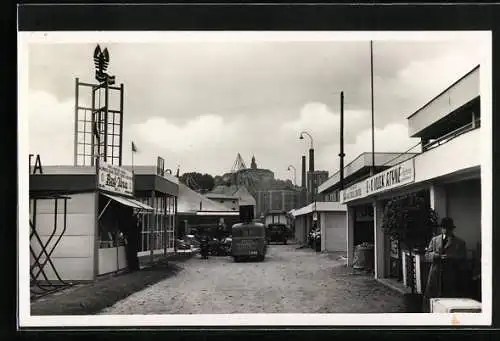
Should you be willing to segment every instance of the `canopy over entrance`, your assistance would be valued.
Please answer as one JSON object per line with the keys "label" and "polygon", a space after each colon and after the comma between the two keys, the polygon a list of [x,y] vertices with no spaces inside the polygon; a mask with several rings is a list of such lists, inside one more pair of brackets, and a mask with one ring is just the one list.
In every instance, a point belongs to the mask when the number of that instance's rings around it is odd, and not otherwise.
{"label": "canopy over entrance", "polygon": [[[110,202],[112,200],[126,206],[130,207],[143,211],[154,211],[154,208],[148,205],[131,198],[127,198],[115,195],[104,193],[99,193],[110,199]],[[100,218],[108,206],[109,202],[108,203],[99,215],[99,219]]]}

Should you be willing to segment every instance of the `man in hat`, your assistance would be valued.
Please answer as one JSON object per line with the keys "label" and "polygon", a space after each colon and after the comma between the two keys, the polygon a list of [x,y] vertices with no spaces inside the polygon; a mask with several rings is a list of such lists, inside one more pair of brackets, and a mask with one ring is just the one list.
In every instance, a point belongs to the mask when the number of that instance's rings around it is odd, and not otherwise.
{"label": "man in hat", "polygon": [[426,251],[425,257],[427,261],[432,262],[424,295],[424,311],[429,311],[429,299],[437,297],[460,297],[461,267],[466,257],[466,246],[465,241],[454,235],[455,226],[452,218],[446,217],[442,219],[440,226],[442,233],[432,238]]}

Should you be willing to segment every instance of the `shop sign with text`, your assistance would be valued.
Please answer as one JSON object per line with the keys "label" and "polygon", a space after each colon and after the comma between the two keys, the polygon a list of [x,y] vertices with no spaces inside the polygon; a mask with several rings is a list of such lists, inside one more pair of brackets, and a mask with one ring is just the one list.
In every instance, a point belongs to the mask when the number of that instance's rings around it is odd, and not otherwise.
{"label": "shop sign with text", "polygon": [[362,185],[362,183],[358,183],[353,185],[342,191],[341,192],[341,203],[342,203],[354,200],[360,198],[364,197],[366,195],[365,190],[365,189]]}
{"label": "shop sign with text", "polygon": [[101,161],[99,165],[98,180],[98,189],[119,194],[123,195],[132,196],[134,195],[133,190],[133,173],[119,166],[107,163]]}
{"label": "shop sign with text", "polygon": [[414,182],[415,176],[414,159],[410,159],[375,175],[348,188],[342,192],[341,198],[343,203],[358,199],[377,193],[402,186]]}

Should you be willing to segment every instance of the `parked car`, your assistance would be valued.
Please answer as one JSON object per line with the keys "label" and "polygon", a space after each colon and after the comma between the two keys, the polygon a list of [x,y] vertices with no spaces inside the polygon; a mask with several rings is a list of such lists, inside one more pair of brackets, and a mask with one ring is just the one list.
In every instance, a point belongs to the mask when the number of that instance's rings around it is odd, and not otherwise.
{"label": "parked car", "polygon": [[191,249],[191,245],[185,241],[181,239],[176,239],[175,242],[175,246],[177,250],[189,250]]}
{"label": "parked car", "polygon": [[278,242],[282,243],[286,245],[288,240],[289,234],[288,227],[284,224],[269,224],[266,230],[267,234],[267,240],[268,244],[271,242]]}
{"label": "parked car", "polygon": [[231,237],[227,237],[223,239],[221,243],[221,248],[223,252],[223,255],[226,256],[231,255],[232,238]]}
{"label": "parked car", "polygon": [[200,241],[196,239],[197,238],[193,235],[186,235],[183,239],[183,240],[186,244],[190,245],[192,249],[200,249]]}

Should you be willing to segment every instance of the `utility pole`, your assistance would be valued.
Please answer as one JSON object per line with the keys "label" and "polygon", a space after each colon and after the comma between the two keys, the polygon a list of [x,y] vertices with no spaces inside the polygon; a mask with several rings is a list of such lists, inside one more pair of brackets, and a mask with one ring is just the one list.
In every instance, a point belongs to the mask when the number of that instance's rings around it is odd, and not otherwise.
{"label": "utility pole", "polygon": [[344,155],[345,157],[344,150],[344,95],[343,91],[341,91],[340,96],[340,151],[339,155],[340,159],[340,190],[344,190]]}
{"label": "utility pole", "polygon": [[370,44],[370,58],[371,64],[370,62],[371,68],[371,119],[372,147],[372,160],[371,175],[374,175],[375,171],[375,150],[374,129],[374,96],[373,75],[373,42],[371,39]]}

